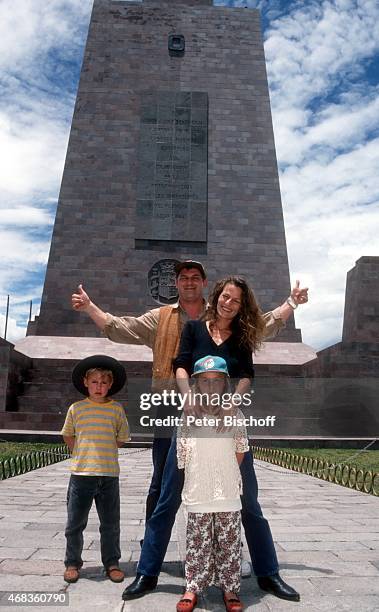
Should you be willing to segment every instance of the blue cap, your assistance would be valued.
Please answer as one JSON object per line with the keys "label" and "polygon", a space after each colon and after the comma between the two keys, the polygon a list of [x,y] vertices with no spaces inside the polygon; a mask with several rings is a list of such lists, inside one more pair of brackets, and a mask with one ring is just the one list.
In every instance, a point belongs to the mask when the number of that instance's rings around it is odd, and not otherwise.
{"label": "blue cap", "polygon": [[216,372],[221,372],[226,375],[229,376],[227,365],[226,361],[221,357],[208,355],[196,361],[194,365],[194,370],[192,376],[211,371]]}

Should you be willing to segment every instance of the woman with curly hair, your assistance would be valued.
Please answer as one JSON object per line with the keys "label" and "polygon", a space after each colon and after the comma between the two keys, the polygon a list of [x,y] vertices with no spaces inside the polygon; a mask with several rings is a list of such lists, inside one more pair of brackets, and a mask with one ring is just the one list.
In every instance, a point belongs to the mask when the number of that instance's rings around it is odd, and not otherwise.
{"label": "woman with curly hair", "polygon": [[250,390],[251,380],[254,375],[252,352],[257,350],[266,334],[266,324],[265,317],[259,307],[252,290],[243,278],[236,276],[230,276],[217,282],[209,297],[207,309],[203,317],[199,320],[188,321],[184,328],[181,336],[179,352],[174,362],[174,366],[179,387],[182,392],[189,391],[188,380],[192,373],[194,363],[199,359],[210,354],[218,355],[226,361],[231,379],[239,379],[234,393],[241,394],[246,391]]}

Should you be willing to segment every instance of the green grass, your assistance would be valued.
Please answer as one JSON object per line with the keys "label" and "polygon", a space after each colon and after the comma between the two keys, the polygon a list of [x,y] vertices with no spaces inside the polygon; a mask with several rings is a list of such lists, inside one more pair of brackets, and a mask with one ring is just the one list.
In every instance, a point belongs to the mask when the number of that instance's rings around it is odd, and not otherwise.
{"label": "green grass", "polygon": [[[41,451],[46,451],[61,445],[57,443],[39,443],[17,442],[0,442],[0,461],[3,460],[9,459],[18,455],[25,455],[32,452]],[[63,446],[63,440],[62,443]]]}
{"label": "green grass", "polygon": [[359,449],[333,449],[327,448],[313,449],[291,448],[281,448],[278,449],[289,453],[293,455],[297,455],[305,457],[309,457],[329,462],[330,463],[337,464],[344,462],[351,466],[355,466],[357,469],[370,470],[374,472],[379,472],[379,450],[368,450],[360,452],[356,455]]}

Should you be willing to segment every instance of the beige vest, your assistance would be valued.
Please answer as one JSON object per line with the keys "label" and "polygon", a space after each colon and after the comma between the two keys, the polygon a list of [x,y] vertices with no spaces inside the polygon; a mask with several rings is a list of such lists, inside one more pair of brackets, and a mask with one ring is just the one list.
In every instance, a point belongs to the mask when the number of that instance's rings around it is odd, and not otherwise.
{"label": "beige vest", "polygon": [[173,368],[173,359],[177,356],[182,328],[180,313],[179,309],[171,306],[165,306],[160,308],[159,315],[159,319],[155,341],[153,349],[153,381],[154,387],[160,387],[158,380],[165,381],[174,379]]}

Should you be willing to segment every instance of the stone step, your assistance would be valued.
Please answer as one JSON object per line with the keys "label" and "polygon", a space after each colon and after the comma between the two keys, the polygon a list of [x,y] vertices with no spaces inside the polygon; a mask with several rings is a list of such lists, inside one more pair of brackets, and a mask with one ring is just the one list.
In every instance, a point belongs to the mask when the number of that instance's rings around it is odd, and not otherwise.
{"label": "stone step", "polygon": [[67,382],[45,381],[35,381],[31,382],[27,381],[23,383],[22,396],[35,396],[43,393],[43,395],[50,397],[61,397],[63,393],[66,397],[67,394],[75,394],[77,393],[71,382],[68,384]]}

